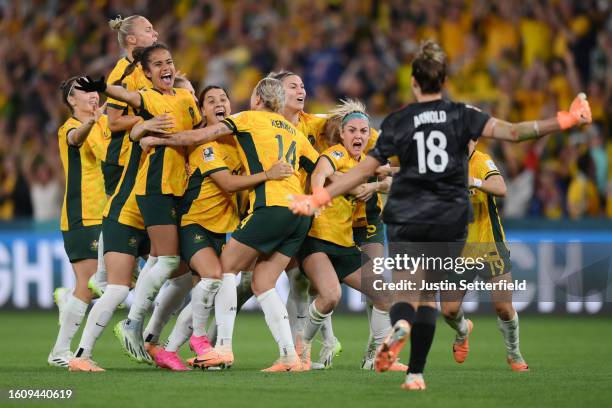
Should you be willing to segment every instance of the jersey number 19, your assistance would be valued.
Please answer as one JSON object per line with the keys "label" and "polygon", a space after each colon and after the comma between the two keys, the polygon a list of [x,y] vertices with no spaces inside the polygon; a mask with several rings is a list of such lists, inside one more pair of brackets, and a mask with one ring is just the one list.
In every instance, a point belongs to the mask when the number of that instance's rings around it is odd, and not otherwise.
{"label": "jersey number 19", "polygon": [[448,154],[445,149],[447,145],[447,139],[444,133],[437,130],[433,130],[429,134],[425,140],[425,133],[421,131],[414,134],[413,138],[417,143],[418,165],[420,175],[421,174],[426,174],[428,170],[435,173],[443,173],[449,163]]}

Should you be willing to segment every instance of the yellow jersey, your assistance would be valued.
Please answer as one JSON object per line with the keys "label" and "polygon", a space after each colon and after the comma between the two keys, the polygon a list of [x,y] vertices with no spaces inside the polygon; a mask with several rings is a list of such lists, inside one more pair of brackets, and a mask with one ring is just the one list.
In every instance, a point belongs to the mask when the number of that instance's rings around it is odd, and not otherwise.
{"label": "yellow jersey", "polygon": [[68,231],[88,226],[101,224],[103,211],[106,200],[103,177],[100,160],[95,156],[94,149],[97,140],[103,139],[108,130],[106,116],[102,116],[93,126],[87,138],[80,147],[69,145],[67,137],[68,133],[82,125],[80,121],[73,117],[69,118],[58,130],[58,142],[61,160],[64,171],[66,183],[61,215],[61,231]]}
{"label": "yellow jersey", "polygon": [[[108,164],[124,166],[129,156],[129,131],[123,130],[111,133],[111,139],[107,147],[103,161]],[[120,85],[129,91],[135,91],[146,88],[152,87],[151,81],[146,77],[139,63],[132,73],[126,76],[121,80]],[[111,86],[123,76],[130,62],[125,56],[119,60],[109,75],[106,83]],[[106,100],[107,106],[122,111],[122,115],[135,115],[134,111],[125,102],[110,98]]]}
{"label": "yellow jersey", "polygon": [[295,169],[295,173],[289,177],[281,180],[268,180],[252,189],[249,195],[250,207],[250,212],[260,207],[275,206],[289,207],[288,195],[304,194],[304,189],[299,179],[298,170],[302,168],[313,171],[318,154],[304,135],[300,132],[280,114],[266,111],[245,111],[230,116],[222,121],[233,133],[238,143],[239,154],[247,175],[256,174],[268,169],[279,160],[286,161]]}
{"label": "yellow jersey", "polygon": [[[323,114],[311,114],[303,112],[298,113],[298,122],[296,127],[309,141],[318,151],[319,147],[323,145],[321,139],[323,135],[324,127],[327,120],[327,115]],[[326,150],[323,149],[319,151]]]}
{"label": "yellow jersey", "polygon": [[[321,211],[320,215],[314,218],[308,236],[331,242],[344,247],[350,247],[355,245],[353,238],[353,217],[356,207],[356,198],[351,195],[342,195],[333,199],[330,207],[328,207]],[[335,171],[343,172],[347,172],[358,164],[358,161],[351,157],[345,147],[341,144],[337,144],[324,151],[318,160],[329,160]],[[362,153],[360,160],[366,155]]]}
{"label": "yellow jersey", "polygon": [[190,177],[187,189],[181,203],[181,226],[186,226],[192,224],[198,224],[210,231],[217,233],[226,233],[234,231],[239,222],[239,211],[236,194],[232,193],[227,193],[217,186],[210,175],[219,171],[226,170],[236,175],[240,173],[242,166],[237,148],[228,144],[213,142],[196,147],[189,157],[189,165],[193,172]]}
{"label": "yellow jersey", "polygon": [[[367,202],[357,201],[357,207],[354,213],[353,222],[353,228],[363,227],[374,226],[379,223],[383,206],[381,193],[376,193]],[[370,132],[370,137],[363,154],[366,154],[374,147],[379,136],[379,132],[371,127]],[[368,182],[375,182],[378,180],[375,176],[368,179]]]}
{"label": "yellow jersey", "polygon": [[145,229],[144,221],[136,201],[136,197],[134,188],[139,168],[143,165],[145,157],[139,143],[128,142],[128,161],[126,165],[123,169],[122,174],[114,194],[110,197],[104,210],[104,217],[111,219],[118,222],[141,230]]}
{"label": "yellow jersey", "polygon": [[[509,269],[509,250],[505,242],[505,236],[495,201],[495,197],[473,187],[470,191],[470,198],[474,213],[474,221],[468,225],[468,233],[464,256],[479,257],[484,257],[486,261],[493,263],[500,274]],[[469,160],[469,176],[483,180],[495,175],[500,175],[499,171],[489,155],[475,150]]]}
{"label": "yellow jersey", "polygon": [[[144,162],[138,172],[134,189],[137,195],[170,194],[179,197],[183,196],[187,185],[186,159],[187,155],[187,149],[180,147],[159,146],[152,149],[147,152]],[[201,122],[201,116],[192,94],[188,90],[180,88],[173,88],[173,94],[164,94],[152,87],[139,91],[142,98],[142,105],[139,114],[146,120],[158,115],[167,114],[173,118],[174,127],[168,130],[173,133],[192,129],[199,126]]]}

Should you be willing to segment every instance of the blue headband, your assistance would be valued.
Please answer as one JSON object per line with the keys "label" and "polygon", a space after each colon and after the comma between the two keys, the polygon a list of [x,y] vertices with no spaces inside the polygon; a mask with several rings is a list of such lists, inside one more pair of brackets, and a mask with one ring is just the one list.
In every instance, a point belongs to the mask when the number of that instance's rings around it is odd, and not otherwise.
{"label": "blue headband", "polygon": [[369,120],[368,116],[364,113],[360,111],[353,111],[344,116],[342,120],[342,126],[344,126],[349,120],[354,119],[362,119],[366,120],[369,125]]}

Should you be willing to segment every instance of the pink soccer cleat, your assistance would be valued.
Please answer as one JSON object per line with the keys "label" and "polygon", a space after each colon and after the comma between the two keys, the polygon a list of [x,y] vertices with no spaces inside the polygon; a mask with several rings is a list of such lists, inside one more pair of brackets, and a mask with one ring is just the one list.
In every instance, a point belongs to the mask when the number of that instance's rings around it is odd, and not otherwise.
{"label": "pink soccer cleat", "polygon": [[155,358],[155,362],[160,368],[164,368],[168,369],[172,371],[189,371],[190,369],[186,367],[179,357],[176,352],[169,352],[162,348],[156,354]]}
{"label": "pink soccer cleat", "polygon": [[191,350],[198,356],[203,355],[212,349],[213,347],[209,339],[206,335],[201,336],[192,335],[189,340],[189,345]]}

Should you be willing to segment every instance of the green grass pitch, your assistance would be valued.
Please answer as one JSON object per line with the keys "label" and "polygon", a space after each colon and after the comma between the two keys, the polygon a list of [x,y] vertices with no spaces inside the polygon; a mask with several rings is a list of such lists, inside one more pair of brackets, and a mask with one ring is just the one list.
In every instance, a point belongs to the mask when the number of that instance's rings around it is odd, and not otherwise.
{"label": "green grass pitch", "polygon": [[[237,362],[231,370],[216,372],[195,371],[183,373],[175,373],[133,363],[122,354],[109,326],[96,347],[94,359],[108,371],[104,373],[74,373],[46,366],[46,358],[56,334],[57,315],[52,313],[4,312],[0,314],[1,349],[0,372],[1,406],[9,406],[158,407],[267,407],[406,407],[489,407],[512,406],[591,407],[609,405],[612,398],[612,319],[595,317],[564,317],[542,316],[521,318],[522,350],[531,368],[531,373],[512,373],[505,362],[502,340],[492,316],[476,316],[469,358],[462,366],[453,362],[450,345],[453,337],[450,329],[440,320],[426,372],[427,392],[407,392],[399,389],[405,374],[364,372],[359,365],[367,337],[366,315],[335,315],[334,330],[345,351],[335,360],[333,369],[303,373],[264,374],[258,371],[268,366],[277,357],[277,349],[260,313],[242,314],[237,317],[234,348]],[[75,393],[71,401],[29,403],[7,400],[7,389],[72,389]],[[118,313],[112,324],[124,316]],[[183,357],[190,356],[185,347]]]}

